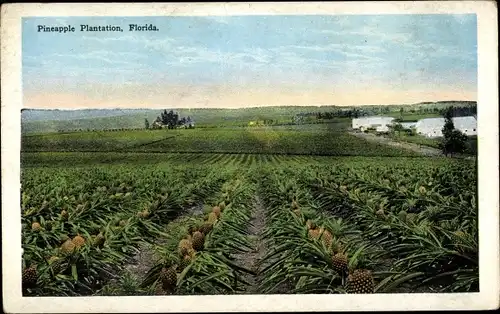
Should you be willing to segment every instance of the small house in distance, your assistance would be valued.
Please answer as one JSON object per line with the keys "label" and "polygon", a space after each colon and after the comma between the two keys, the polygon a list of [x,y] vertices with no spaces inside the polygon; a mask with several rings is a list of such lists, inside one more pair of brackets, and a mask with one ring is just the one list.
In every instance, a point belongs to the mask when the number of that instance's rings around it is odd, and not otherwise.
{"label": "small house in distance", "polygon": [[358,129],[362,131],[370,128],[374,128],[379,132],[388,132],[388,125],[392,124],[395,118],[391,117],[377,116],[371,116],[369,117],[354,118],[352,121],[352,129]]}
{"label": "small house in distance", "polygon": [[[426,118],[418,121],[416,125],[416,129],[417,133],[427,137],[439,137],[443,136],[442,129],[445,124],[445,118]],[[468,136],[477,135],[477,119],[473,116],[467,116],[463,117],[456,117],[452,118],[453,123],[455,128],[463,133]]]}

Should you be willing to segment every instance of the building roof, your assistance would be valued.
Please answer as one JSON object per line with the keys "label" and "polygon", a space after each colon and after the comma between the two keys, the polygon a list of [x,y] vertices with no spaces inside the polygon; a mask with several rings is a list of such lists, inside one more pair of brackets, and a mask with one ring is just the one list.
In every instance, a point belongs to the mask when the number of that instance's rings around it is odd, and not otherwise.
{"label": "building roof", "polygon": [[[478,125],[475,117],[471,116],[466,116],[464,117],[453,117],[452,120],[455,128],[460,129],[474,128]],[[416,124],[416,128],[441,128],[445,123],[445,118],[426,118],[419,120]]]}
{"label": "building roof", "polygon": [[381,116],[370,116],[366,117],[354,118],[353,121],[366,122],[385,121],[391,121],[395,119],[396,118],[391,117]]}

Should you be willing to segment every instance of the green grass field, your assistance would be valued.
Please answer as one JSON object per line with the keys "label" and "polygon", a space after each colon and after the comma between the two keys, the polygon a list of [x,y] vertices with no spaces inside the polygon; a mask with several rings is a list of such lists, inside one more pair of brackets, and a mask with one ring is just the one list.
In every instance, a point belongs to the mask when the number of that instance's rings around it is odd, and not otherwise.
{"label": "green grass field", "polygon": [[170,152],[231,153],[288,154],[316,155],[351,156],[415,156],[415,153],[370,142],[353,136],[343,131],[344,124],[322,124],[291,126],[206,129],[176,130],[146,130],[103,132],[80,132],[64,134],[52,134],[32,136],[26,136],[22,138],[22,151],[27,152],[35,152],[39,151],[52,152],[149,152],[153,153]]}

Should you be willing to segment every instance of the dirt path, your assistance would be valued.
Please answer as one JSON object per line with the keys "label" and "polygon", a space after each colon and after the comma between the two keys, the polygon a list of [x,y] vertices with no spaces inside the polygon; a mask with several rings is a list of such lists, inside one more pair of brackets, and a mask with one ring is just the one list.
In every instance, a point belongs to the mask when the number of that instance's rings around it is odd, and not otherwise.
{"label": "dirt path", "polygon": [[[138,253],[126,261],[126,262],[121,273],[111,280],[107,286],[119,288],[120,285],[119,280],[125,275],[129,276],[138,284],[142,281],[147,273],[157,262],[159,258],[155,253],[155,245],[161,245],[164,240],[160,238],[153,245],[145,242],[141,243],[137,249]],[[188,216],[199,214],[203,212],[203,204],[199,204],[188,209],[180,216],[169,223],[174,223]]]}
{"label": "dirt path", "polygon": [[367,140],[384,144],[391,146],[398,147],[413,151],[421,154],[425,156],[443,156],[442,152],[439,150],[431,147],[423,146],[414,143],[402,142],[397,142],[383,136],[377,136],[371,133],[363,133],[349,132],[351,135],[366,139]]}
{"label": "dirt path", "polygon": [[240,266],[254,271],[257,275],[246,274],[243,276],[243,280],[247,281],[250,285],[243,294],[259,294],[259,287],[261,279],[259,272],[259,261],[265,256],[267,249],[262,235],[266,224],[265,209],[260,200],[259,197],[255,197],[251,217],[248,226],[248,230],[251,244],[254,250],[248,252],[237,254],[235,256],[237,264]]}

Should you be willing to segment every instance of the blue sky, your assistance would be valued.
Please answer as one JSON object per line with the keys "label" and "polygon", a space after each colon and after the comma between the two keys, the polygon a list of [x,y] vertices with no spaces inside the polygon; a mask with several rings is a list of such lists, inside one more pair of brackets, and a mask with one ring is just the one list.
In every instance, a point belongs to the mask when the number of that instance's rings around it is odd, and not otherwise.
{"label": "blue sky", "polygon": [[[168,101],[187,106],[226,106],[230,103],[244,105],[245,99],[251,104],[257,105],[267,101],[277,104],[295,102],[332,103],[337,99],[354,104],[372,99],[376,102],[405,102],[405,94],[410,103],[417,97],[464,98],[475,101],[477,78],[477,40],[475,15],[391,15],[283,16],[168,17],[114,17],[29,18],[23,20],[23,84],[26,106],[33,107],[65,103],[69,106],[96,106],[121,102],[127,106],[133,106],[138,102],[153,106],[159,102]],[[79,24],[100,25],[121,25],[125,32],[79,32]],[[49,26],[72,25],[78,29],[75,33],[38,33],[36,27],[40,24]],[[128,32],[129,23],[157,25],[158,32]],[[443,99],[420,99],[424,101]]]}

